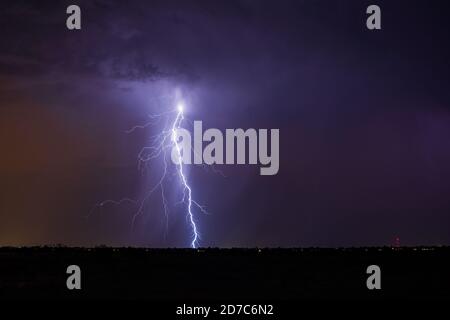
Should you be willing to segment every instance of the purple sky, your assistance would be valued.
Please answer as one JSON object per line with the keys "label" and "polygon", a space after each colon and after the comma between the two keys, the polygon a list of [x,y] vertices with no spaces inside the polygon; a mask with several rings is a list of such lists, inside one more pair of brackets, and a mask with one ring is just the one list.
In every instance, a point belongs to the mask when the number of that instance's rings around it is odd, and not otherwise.
{"label": "purple sky", "polygon": [[382,31],[368,31],[365,26],[365,8],[374,1],[77,1],[82,11],[82,31],[67,31],[65,8],[74,1],[10,1],[2,5],[0,16],[0,132],[0,245],[30,245],[34,244],[188,246],[190,236],[183,209],[171,211],[169,229],[165,233],[161,199],[155,195],[132,231],[130,223],[134,210],[130,205],[105,207],[86,218],[94,204],[102,200],[138,197],[157,181],[161,166],[156,162],[149,175],[143,177],[136,168],[136,155],[158,126],[126,135],[124,131],[137,124],[145,123],[149,113],[172,108],[167,99],[178,87],[190,101],[186,116],[192,120],[202,120],[205,128],[280,128],[280,172],[274,176],[259,176],[259,166],[222,166],[226,178],[198,167],[190,167],[189,176],[196,198],[208,207],[209,215],[197,214],[197,221],[202,233],[201,246],[340,246],[389,245],[397,235],[404,245],[450,244],[450,84],[448,5],[443,1],[376,1],[382,10]]}

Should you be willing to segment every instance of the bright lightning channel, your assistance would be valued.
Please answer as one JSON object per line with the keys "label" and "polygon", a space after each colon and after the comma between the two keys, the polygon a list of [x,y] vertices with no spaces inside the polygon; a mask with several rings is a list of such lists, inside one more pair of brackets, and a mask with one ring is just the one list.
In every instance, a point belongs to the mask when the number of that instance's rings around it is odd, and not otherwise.
{"label": "bright lightning channel", "polygon": [[196,224],[194,220],[194,216],[192,210],[192,202],[193,204],[192,195],[192,190],[188,183],[185,175],[183,171],[183,167],[181,150],[178,141],[178,137],[177,130],[181,127],[181,123],[184,119],[183,110],[184,112],[184,107],[182,103],[180,103],[177,108],[178,112],[175,120],[172,126],[172,142],[174,145],[177,152],[178,162],[177,166],[180,179],[184,189],[183,194],[187,191],[188,198],[187,201],[187,207],[189,220],[192,230],[193,234],[193,238],[191,242],[191,248],[197,248],[198,233]]}

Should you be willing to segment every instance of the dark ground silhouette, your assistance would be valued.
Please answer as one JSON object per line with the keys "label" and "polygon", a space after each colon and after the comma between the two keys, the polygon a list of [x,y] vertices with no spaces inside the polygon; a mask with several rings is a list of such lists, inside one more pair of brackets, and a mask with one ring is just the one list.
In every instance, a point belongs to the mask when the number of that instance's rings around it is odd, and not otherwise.
{"label": "dark ground silhouette", "polygon": [[[164,302],[187,302],[191,301],[216,302],[234,301],[283,302],[304,299],[401,299],[405,298],[450,299],[450,249],[442,247],[426,248],[387,248],[329,249],[181,249],[88,248],[43,247],[39,248],[0,248],[0,299],[101,299],[105,298],[128,299],[145,299]],[[82,289],[69,291],[66,287],[66,267],[73,264],[81,267]],[[373,264],[381,266],[381,290],[368,290],[366,286],[366,267]]]}

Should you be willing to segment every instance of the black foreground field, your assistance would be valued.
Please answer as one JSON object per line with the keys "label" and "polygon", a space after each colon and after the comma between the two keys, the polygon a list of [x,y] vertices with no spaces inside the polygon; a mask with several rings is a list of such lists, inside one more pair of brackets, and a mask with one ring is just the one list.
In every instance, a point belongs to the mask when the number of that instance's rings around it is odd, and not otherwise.
{"label": "black foreground field", "polygon": [[[424,248],[388,248],[328,249],[201,249],[197,250],[185,249],[84,248],[45,247],[41,248],[0,248],[0,299],[7,299],[148,299],[153,301],[185,303],[200,301],[206,303],[234,301],[243,303],[247,301],[262,303],[293,301],[303,299],[450,299],[450,249],[442,247]],[[82,290],[68,290],[66,286],[66,267],[74,264],[81,267]],[[366,286],[366,268],[373,263],[381,268],[381,290],[368,290]]]}

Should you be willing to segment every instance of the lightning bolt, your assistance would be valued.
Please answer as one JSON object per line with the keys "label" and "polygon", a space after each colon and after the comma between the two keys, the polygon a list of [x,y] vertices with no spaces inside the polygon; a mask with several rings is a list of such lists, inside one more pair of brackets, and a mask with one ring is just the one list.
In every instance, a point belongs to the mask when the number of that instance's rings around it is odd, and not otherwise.
{"label": "lightning bolt", "polygon": [[[187,179],[183,171],[183,167],[181,150],[179,145],[178,140],[177,130],[181,127],[181,123],[184,118],[183,109],[184,111],[184,106],[180,103],[177,108],[178,110],[176,118],[172,126],[172,142],[176,148],[177,154],[179,160],[178,162],[177,169],[181,182],[183,185],[183,195],[185,196],[187,191],[188,198],[187,203],[187,208],[189,220],[193,234],[193,238],[191,242],[191,247],[196,249],[199,236],[196,224],[194,220],[194,216],[192,210],[192,205],[194,202],[192,198],[192,190],[187,181]],[[182,198],[185,199],[185,197]]]}
{"label": "lightning bolt", "polygon": [[[179,143],[178,130],[182,128],[182,124],[185,119],[184,114],[184,106],[182,102],[179,102],[176,109],[159,114],[149,115],[150,120],[146,123],[142,125],[137,125],[126,131],[127,134],[133,133],[135,130],[144,129],[161,121],[162,118],[166,118],[166,125],[162,131],[150,138],[151,144],[142,148],[138,155],[138,169],[142,171],[147,169],[150,162],[157,158],[162,157],[163,163],[163,170],[156,184],[146,192],[145,196],[140,200],[136,200],[128,198],[124,198],[118,201],[112,200],[107,200],[95,205],[90,214],[97,208],[103,208],[106,204],[119,205],[130,203],[136,205],[137,209],[133,215],[131,226],[133,230],[137,218],[144,213],[146,205],[156,191],[160,191],[164,213],[166,221],[166,233],[168,228],[169,212],[169,203],[166,196],[166,182],[170,176],[172,167],[169,163],[167,154],[168,150],[175,150],[177,156],[179,161],[174,166],[177,177],[182,189],[182,199],[175,204],[184,204],[186,207],[186,214],[188,223],[192,232],[190,244],[190,247],[197,248],[199,244],[200,234],[196,223],[195,212],[197,210],[202,213],[208,214],[204,206],[200,205],[193,197],[193,192],[186,175],[182,159],[182,151]],[[212,166],[212,171],[223,174]]]}

